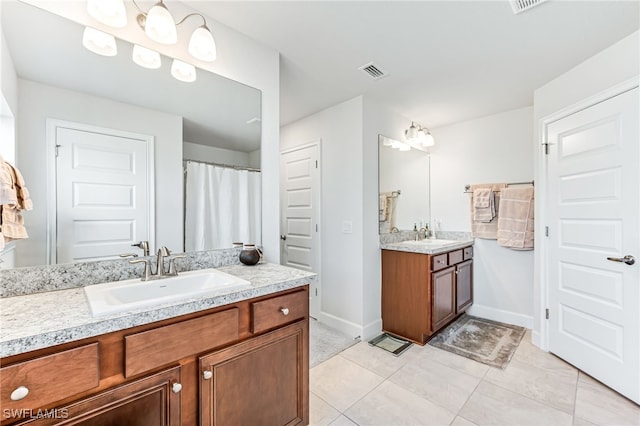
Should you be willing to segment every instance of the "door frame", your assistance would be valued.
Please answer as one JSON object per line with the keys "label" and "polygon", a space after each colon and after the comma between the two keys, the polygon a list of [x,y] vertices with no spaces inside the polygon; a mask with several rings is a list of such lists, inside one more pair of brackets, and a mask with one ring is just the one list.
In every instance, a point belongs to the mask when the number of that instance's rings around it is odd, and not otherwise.
{"label": "door frame", "polygon": [[154,163],[155,159],[154,148],[155,140],[154,136],[125,131],[82,123],[50,118],[46,118],[46,165],[47,187],[46,214],[46,250],[45,257],[48,265],[53,265],[57,263],[57,254],[56,250],[57,242],[57,166],[56,158],[57,144],[57,129],[62,128],[104,134],[119,137],[142,140],[147,144],[147,191],[149,203],[147,210],[147,227],[148,241],[151,248],[155,247],[155,170]]}
{"label": "door frame", "polygon": [[[316,242],[317,246],[317,251],[314,255],[314,261],[316,265],[316,285],[317,295],[313,298],[314,306],[310,306],[310,312],[316,312],[316,317],[320,317],[321,309],[320,299],[322,295],[321,275],[322,267],[322,258],[321,254],[322,244],[322,219],[322,151],[322,139],[320,138],[298,145],[293,146],[280,151],[279,156],[279,165],[282,155],[296,151],[317,146],[318,164],[315,182],[317,189],[313,199],[318,209],[314,209],[315,221],[317,228],[317,238]],[[281,235],[283,221],[282,200],[281,198],[279,208],[279,231],[278,235]],[[282,252],[282,242],[280,239],[280,263],[283,259]],[[280,185],[284,184],[280,179]],[[279,174],[281,177],[282,170]],[[281,188],[278,189],[280,194]]]}
{"label": "door frame", "polygon": [[[548,140],[547,129],[550,124],[636,88],[640,87],[640,76],[637,76],[559,110],[540,119],[538,125],[538,177],[536,181],[536,188],[539,188],[541,195],[536,201],[541,206],[536,212],[537,219],[535,226],[537,230],[544,230],[549,221],[548,205],[547,200],[549,188],[548,177],[548,158],[545,152],[545,147]],[[549,252],[549,240],[545,237],[544,232],[538,232],[535,244],[539,253],[537,257],[539,280],[539,292],[537,296],[539,303],[539,309],[537,313],[539,320],[539,338],[537,342],[541,349],[549,352],[549,323],[546,317],[546,311],[549,307],[549,264],[548,260]]]}

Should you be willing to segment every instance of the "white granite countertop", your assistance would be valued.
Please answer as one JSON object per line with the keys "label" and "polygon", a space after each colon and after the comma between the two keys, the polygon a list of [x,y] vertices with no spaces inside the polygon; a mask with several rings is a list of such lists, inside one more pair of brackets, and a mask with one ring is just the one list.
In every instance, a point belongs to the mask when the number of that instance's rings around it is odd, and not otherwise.
{"label": "white granite countertop", "polygon": [[429,244],[429,240],[423,240],[424,244],[412,241],[407,241],[391,243],[386,243],[380,244],[380,249],[387,250],[401,251],[408,252],[434,255],[473,245],[474,241],[473,239],[466,239],[440,245],[435,245]]}
{"label": "white granite countertop", "polygon": [[0,299],[0,358],[99,335],[195,312],[306,285],[315,279],[316,274],[275,264],[264,263],[253,266],[235,265],[216,268],[222,271],[249,281],[253,288],[231,291],[225,294],[211,297],[199,297],[143,308],[133,311],[116,313],[108,316],[92,317],[83,288],[77,288],[4,298]]}

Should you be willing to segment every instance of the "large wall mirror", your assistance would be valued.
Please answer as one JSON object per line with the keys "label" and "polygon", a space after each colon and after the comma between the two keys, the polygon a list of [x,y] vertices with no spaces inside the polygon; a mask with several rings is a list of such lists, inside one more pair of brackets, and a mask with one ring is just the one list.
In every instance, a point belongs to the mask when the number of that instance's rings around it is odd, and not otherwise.
{"label": "large wall mirror", "polygon": [[[217,168],[255,172],[260,170],[261,94],[258,90],[198,68],[196,81],[188,83],[176,80],[171,74],[172,59],[161,55],[162,66],[157,69],[142,68],[132,61],[133,45],[117,38],[118,55],[110,57],[97,55],[84,48],[82,42],[84,27],[65,18],[22,2],[12,1],[2,3],[3,62],[13,64],[17,78],[15,90],[18,100],[12,111],[15,136],[15,165],[23,174],[34,205],[34,209],[23,214],[29,238],[12,243],[9,252],[2,253],[2,268],[97,260],[111,257],[92,254],[95,246],[112,244],[117,247],[114,253],[133,252],[142,255],[142,251],[130,244],[138,241],[133,232],[134,228],[148,227],[151,250],[167,245],[172,252],[193,251],[185,243],[185,178],[189,160],[203,167],[215,163]],[[121,204],[133,205],[141,217],[138,222],[113,219],[89,226],[90,217],[79,220],[81,231],[95,227],[103,234],[89,244],[77,233],[71,238],[76,254],[67,249],[62,237],[72,235],[60,223],[58,216],[67,203],[112,212]],[[95,175],[114,167],[101,184],[84,185],[84,175],[76,176],[68,198],[61,201],[61,190],[51,178],[60,179],[60,156],[68,156],[72,164],[83,166]],[[250,210],[254,218],[251,237],[245,237],[245,242],[260,243],[260,183],[253,180],[259,194],[246,202],[242,214]],[[73,148],[70,153],[58,140],[73,142],[79,134],[96,139],[97,149]],[[136,172],[141,185],[132,190],[116,178],[118,169]],[[232,206],[230,202],[215,203],[215,210],[206,215],[230,216],[233,221],[238,215],[224,211]],[[214,242],[202,250],[231,247],[230,235],[227,240]],[[11,142],[2,140],[2,153],[12,151]],[[148,190],[147,198],[137,198],[139,188]],[[132,141],[140,145],[139,151],[131,147]],[[149,208],[139,205],[146,200]],[[119,151],[121,144],[129,151]],[[56,154],[56,143],[61,146]]]}
{"label": "large wall mirror", "polygon": [[421,147],[415,147],[380,134],[378,138],[379,152],[379,230],[381,234],[390,232],[412,230],[415,224],[418,228],[424,226],[430,222],[430,154]]}

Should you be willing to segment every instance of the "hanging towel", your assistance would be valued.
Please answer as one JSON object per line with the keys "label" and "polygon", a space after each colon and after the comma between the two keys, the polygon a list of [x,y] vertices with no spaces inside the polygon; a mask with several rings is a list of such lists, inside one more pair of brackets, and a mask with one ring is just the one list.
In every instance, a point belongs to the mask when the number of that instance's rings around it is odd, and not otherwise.
{"label": "hanging towel", "polygon": [[525,188],[507,188],[501,191],[501,206],[498,215],[498,229],[497,234],[498,244],[502,246],[518,250],[532,250],[534,247],[534,187],[527,187]]}
{"label": "hanging towel", "polygon": [[18,169],[14,167],[8,162],[2,161],[0,164],[0,204],[1,208],[0,217],[0,233],[4,242],[8,242],[17,239],[29,238],[24,224],[24,220],[21,212],[32,210],[33,206],[29,193],[23,178]]}
{"label": "hanging towel", "polygon": [[387,220],[387,212],[388,214],[387,205],[387,195],[381,194],[380,193],[379,200],[379,221],[383,221]]}
{"label": "hanging towel", "polygon": [[[470,206],[472,235],[474,238],[491,239],[497,239],[497,216],[495,216],[488,222],[476,221],[474,218],[475,206],[473,197],[471,197]],[[470,190],[473,194],[476,189],[485,188],[490,188],[493,194],[495,214],[497,215],[500,209],[500,191],[508,186],[504,183],[494,183],[492,184],[483,184],[471,185]]]}
{"label": "hanging towel", "polygon": [[490,222],[496,217],[495,202],[495,196],[492,188],[478,188],[473,191],[472,200],[473,198],[473,220],[477,222]]}

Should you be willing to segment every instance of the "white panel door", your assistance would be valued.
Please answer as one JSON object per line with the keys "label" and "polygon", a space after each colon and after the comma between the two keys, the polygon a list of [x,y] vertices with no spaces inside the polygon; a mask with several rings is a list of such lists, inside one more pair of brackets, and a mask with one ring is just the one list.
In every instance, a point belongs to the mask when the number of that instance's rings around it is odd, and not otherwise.
{"label": "white panel door", "polygon": [[[549,222],[548,278],[549,282],[549,350],[557,355],[636,402],[640,403],[640,261],[640,217],[639,132],[638,116],[639,94],[636,88],[552,123],[546,129],[550,151],[547,157]],[[636,261],[621,262],[625,256],[636,256]]]}
{"label": "white panel door", "polygon": [[[320,184],[319,173],[319,147],[318,144],[281,153],[280,163],[281,181],[280,199],[281,203],[281,261],[283,265],[314,272],[319,274],[319,248],[318,225]],[[320,281],[319,277],[310,290],[310,315],[317,318],[319,307],[319,291],[318,286]]]}
{"label": "white panel door", "polygon": [[57,219],[56,263],[63,263],[113,258],[121,254],[134,251],[131,246],[139,241],[150,240],[150,218],[153,213],[149,188],[148,157],[150,149],[146,140],[72,128],[56,127],[55,133],[57,146],[56,169],[56,205]]}

